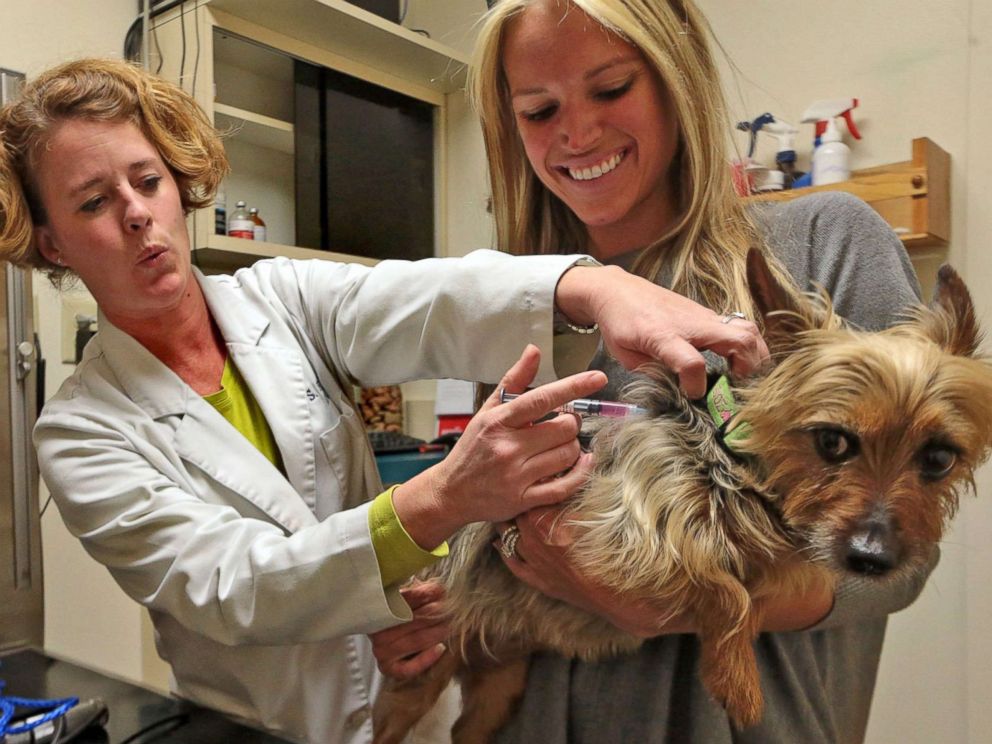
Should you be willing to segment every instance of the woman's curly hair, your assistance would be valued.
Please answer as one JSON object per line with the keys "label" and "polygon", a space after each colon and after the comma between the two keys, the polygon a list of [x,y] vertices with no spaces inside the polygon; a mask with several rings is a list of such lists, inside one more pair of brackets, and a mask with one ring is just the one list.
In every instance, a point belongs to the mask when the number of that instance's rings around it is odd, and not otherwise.
{"label": "woman's curly hair", "polygon": [[18,266],[42,269],[58,287],[68,269],[45,260],[36,247],[34,227],[47,224],[47,216],[41,200],[35,172],[39,153],[59,123],[73,119],[135,123],[154,146],[176,179],[185,212],[210,205],[222,180],[230,169],[220,136],[193,98],[177,86],[130,63],[117,60],[89,58],[69,62],[46,71],[28,83],[13,102],[0,109],[0,259]]}

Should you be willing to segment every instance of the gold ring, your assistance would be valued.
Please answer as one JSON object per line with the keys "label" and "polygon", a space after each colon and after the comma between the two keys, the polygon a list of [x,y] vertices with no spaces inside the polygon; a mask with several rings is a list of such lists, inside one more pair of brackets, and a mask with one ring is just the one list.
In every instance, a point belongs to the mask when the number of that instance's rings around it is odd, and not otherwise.
{"label": "gold ring", "polygon": [[516,557],[516,545],[519,539],[520,535],[519,529],[516,525],[512,525],[500,534],[500,542],[498,548],[502,556],[508,559]]}

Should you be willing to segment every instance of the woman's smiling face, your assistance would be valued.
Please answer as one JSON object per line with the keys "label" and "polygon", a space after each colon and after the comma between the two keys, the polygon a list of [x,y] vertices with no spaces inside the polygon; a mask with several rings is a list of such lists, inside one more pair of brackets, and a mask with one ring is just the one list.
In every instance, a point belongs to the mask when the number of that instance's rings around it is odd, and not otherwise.
{"label": "woman's smiling face", "polygon": [[539,179],[585,223],[598,257],[603,258],[653,242],[664,232],[676,213],[674,188],[670,172],[679,141],[677,118],[665,90],[639,51],[616,35],[609,32],[579,10],[554,0],[531,5],[510,23],[504,43],[503,62],[518,132],[529,160]]}

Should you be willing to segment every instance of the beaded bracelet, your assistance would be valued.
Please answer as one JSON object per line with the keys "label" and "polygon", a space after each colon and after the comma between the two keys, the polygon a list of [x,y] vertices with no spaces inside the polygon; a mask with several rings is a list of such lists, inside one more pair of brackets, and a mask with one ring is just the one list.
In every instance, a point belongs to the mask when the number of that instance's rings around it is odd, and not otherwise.
{"label": "beaded bracelet", "polygon": [[598,323],[594,323],[590,325],[583,326],[574,324],[563,318],[563,321],[567,328],[573,332],[579,334],[592,334],[598,331],[599,329]]}
{"label": "beaded bracelet", "polygon": [[556,309],[554,315],[554,325],[556,333],[564,333],[566,330],[578,334],[586,335],[596,333],[599,329],[598,322],[590,325],[577,325],[573,323],[560,311]]}
{"label": "beaded bracelet", "polygon": [[[600,326],[595,322],[589,325],[577,325],[571,322],[561,311],[555,308],[555,324],[557,328],[563,326],[575,334],[587,335],[598,332]],[[595,267],[603,265],[590,257],[581,257],[575,262],[574,266],[582,266]]]}

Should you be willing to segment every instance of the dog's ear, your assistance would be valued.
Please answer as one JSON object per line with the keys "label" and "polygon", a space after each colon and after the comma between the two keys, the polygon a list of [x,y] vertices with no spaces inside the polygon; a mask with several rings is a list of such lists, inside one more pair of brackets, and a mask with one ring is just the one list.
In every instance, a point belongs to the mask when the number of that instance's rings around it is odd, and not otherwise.
{"label": "dog's ear", "polygon": [[773,354],[777,351],[787,351],[792,348],[799,333],[814,327],[812,309],[801,303],[798,293],[782,285],[770,267],[763,253],[759,250],[751,248],[747,256],[747,274],[749,289],[756,308],[761,316],[766,343]]}
{"label": "dog's ear", "polygon": [[935,291],[929,310],[921,315],[920,322],[926,335],[950,353],[962,356],[973,356],[981,343],[981,337],[971,296],[964,282],[956,271],[947,263],[939,268]]}

